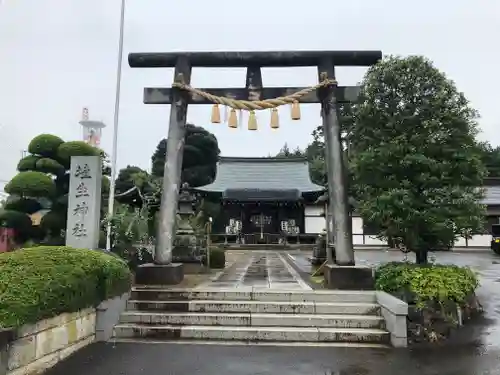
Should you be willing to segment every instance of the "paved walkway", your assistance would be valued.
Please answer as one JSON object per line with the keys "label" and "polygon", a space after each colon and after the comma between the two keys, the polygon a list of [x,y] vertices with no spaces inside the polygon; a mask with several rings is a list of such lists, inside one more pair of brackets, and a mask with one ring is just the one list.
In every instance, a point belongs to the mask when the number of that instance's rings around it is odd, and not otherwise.
{"label": "paved walkway", "polygon": [[285,259],[286,255],[275,251],[253,251],[251,252],[241,252],[236,258],[235,262],[224,270],[216,280],[210,281],[199,285],[198,288],[239,288],[252,287],[287,290],[304,289],[309,290],[311,289],[298,273]]}
{"label": "paved walkway", "polygon": [[[374,375],[500,375],[500,287],[500,257],[489,254],[465,254],[437,253],[439,262],[468,265],[479,272],[481,276],[479,295],[486,309],[485,317],[478,322],[468,324],[446,345],[425,347],[411,350],[393,349],[297,347],[192,345],[164,344],[126,344],[98,343],[85,348],[48,371],[45,375],[84,375],[88,374],[99,375],[185,374],[222,375]],[[235,286],[242,287],[249,284],[272,288],[284,279],[286,284],[300,285],[300,278],[283,260],[284,253],[262,252],[252,256],[244,254],[235,258],[236,262],[226,270],[218,281],[209,284],[230,287]],[[402,259],[402,255],[394,252],[356,252],[358,264],[371,264]],[[307,254],[296,252],[289,259],[299,268],[308,269]]]}

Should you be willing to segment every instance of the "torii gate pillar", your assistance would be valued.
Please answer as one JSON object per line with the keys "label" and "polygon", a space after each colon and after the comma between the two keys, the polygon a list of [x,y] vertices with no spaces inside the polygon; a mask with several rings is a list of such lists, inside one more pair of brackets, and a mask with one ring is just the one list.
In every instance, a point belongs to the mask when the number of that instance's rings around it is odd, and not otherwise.
{"label": "torii gate pillar", "polygon": [[[128,58],[130,67],[143,68],[175,67],[174,80],[189,84],[192,67],[247,67],[247,84],[245,88],[201,89],[214,95],[230,97],[241,100],[263,100],[283,96],[303,88],[276,87],[266,88],[262,86],[260,70],[263,67],[284,67],[317,66],[320,80],[335,79],[335,66],[369,66],[378,62],[382,56],[381,51],[288,51],[284,52],[198,52],[176,53],[131,53]],[[325,139],[329,198],[334,224],[334,233],[329,233],[329,240],[335,239],[335,265],[331,252],[328,256],[328,263],[325,268],[325,279],[329,287],[339,289],[373,289],[372,269],[355,266],[347,193],[342,143],[337,108],[338,103],[356,101],[359,91],[359,87],[346,87],[330,86],[300,98],[301,103],[321,103]],[[167,142],[165,169],[154,264],[144,266],[136,273],[137,282],[147,284],[179,283],[182,278],[182,265],[172,264],[172,253],[175,234],[174,230],[178,200],[184,142],[184,131],[188,104],[212,104],[199,95],[193,95],[176,88],[144,88],[144,104],[171,104],[170,118]]]}

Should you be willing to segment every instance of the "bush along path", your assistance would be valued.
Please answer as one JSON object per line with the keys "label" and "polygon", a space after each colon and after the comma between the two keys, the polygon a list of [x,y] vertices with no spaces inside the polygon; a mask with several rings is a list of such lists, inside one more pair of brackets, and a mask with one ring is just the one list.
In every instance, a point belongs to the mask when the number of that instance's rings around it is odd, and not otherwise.
{"label": "bush along path", "polygon": [[376,289],[387,292],[407,302],[409,306],[408,321],[408,335],[409,343],[426,342],[433,342],[448,338],[453,330],[482,310],[481,306],[476,297],[475,292],[479,284],[477,276],[470,268],[451,265],[443,265],[437,264],[421,265],[403,262],[391,262],[379,267],[376,272]]}
{"label": "bush along path", "polygon": [[[100,156],[103,160],[103,177],[101,182],[103,195],[102,204],[102,210],[107,206],[107,192],[109,188],[108,169],[105,152],[82,141],[73,141],[65,142],[57,136],[49,134],[41,134],[32,139],[28,146],[29,154],[21,159],[17,166],[18,173],[7,183],[4,190],[9,195],[0,214],[0,226],[15,230],[15,247],[28,247],[27,243],[39,243],[47,245],[64,245],[64,232],[67,220],[70,160],[72,156]],[[33,224],[32,215],[41,217],[37,224]]]}
{"label": "bush along path", "polygon": [[0,328],[16,328],[65,313],[75,312],[90,307],[94,307],[104,300],[121,295],[130,290],[131,280],[131,274],[126,263],[119,258],[97,251],[60,247],[40,246],[7,253],[0,254]]}

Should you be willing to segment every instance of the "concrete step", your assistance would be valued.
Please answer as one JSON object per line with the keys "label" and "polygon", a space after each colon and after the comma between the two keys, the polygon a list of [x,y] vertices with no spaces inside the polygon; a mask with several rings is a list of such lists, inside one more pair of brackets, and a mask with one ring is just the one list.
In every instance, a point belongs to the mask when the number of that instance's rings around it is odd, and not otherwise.
{"label": "concrete step", "polygon": [[192,340],[197,339],[250,341],[301,342],[330,342],[389,343],[390,337],[388,332],[379,329],[349,328],[273,327],[216,326],[191,325],[183,326],[161,325],[162,326],[131,324],[123,323],[114,327],[114,337],[121,338],[135,338],[159,340],[173,340],[177,339]]}
{"label": "concrete step", "polygon": [[392,345],[381,343],[370,343],[360,342],[356,343],[344,342],[288,342],[284,341],[280,342],[266,341],[255,341],[233,340],[208,340],[198,339],[194,340],[190,339],[183,339],[172,341],[148,339],[136,338],[123,338],[115,337],[110,341],[114,344],[118,344],[123,343],[128,344],[132,343],[137,344],[170,345],[188,345],[233,346],[257,346],[280,347],[324,347],[361,348],[384,349],[391,349]]}
{"label": "concrete step", "polygon": [[183,312],[204,312],[227,313],[269,313],[292,314],[334,314],[347,315],[351,314],[356,315],[380,315],[380,307],[377,303],[338,302],[334,303],[320,302],[281,302],[271,301],[267,302],[263,301],[209,300],[178,301],[174,300],[166,301],[147,301],[129,300],[127,306],[127,310],[146,311]]}
{"label": "concrete step", "polygon": [[169,300],[217,300],[250,301],[302,302],[347,302],[374,303],[376,300],[375,291],[341,291],[319,290],[274,290],[252,287],[233,289],[208,288],[191,290],[181,289],[154,288],[142,286],[136,286],[132,288],[131,299],[148,301]]}
{"label": "concrete step", "polygon": [[203,313],[197,312],[177,313],[173,312],[169,313],[136,311],[129,311],[122,314],[120,318],[120,323],[133,323],[145,325],[179,325],[234,326],[290,327],[318,327],[341,328],[385,328],[385,321],[381,316],[367,315],[344,315],[288,314],[229,313]]}

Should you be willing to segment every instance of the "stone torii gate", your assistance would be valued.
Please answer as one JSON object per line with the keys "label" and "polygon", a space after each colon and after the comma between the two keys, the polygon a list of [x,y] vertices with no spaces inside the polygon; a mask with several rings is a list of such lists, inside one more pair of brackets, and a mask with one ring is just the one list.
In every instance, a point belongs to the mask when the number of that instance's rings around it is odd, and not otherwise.
{"label": "stone torii gate", "polygon": [[[246,88],[217,88],[197,89],[213,95],[241,100],[263,100],[283,97],[306,88],[279,87],[265,88],[262,82],[261,67],[290,67],[317,66],[319,81],[335,80],[335,66],[370,66],[378,62],[382,56],[382,51],[287,51],[285,52],[207,52],[167,53],[130,53],[128,59],[131,68],[174,68],[174,84],[190,85],[192,67],[247,67]],[[349,289],[359,289],[368,288],[371,283],[371,269],[355,266],[351,226],[348,205],[340,126],[338,117],[337,104],[356,101],[360,87],[346,87],[329,84],[300,98],[300,103],[321,103],[321,110],[326,149],[328,192],[331,214],[327,215],[329,248],[331,248],[335,238],[335,264],[332,256],[332,252],[328,250],[328,263],[325,268],[325,278],[330,288]],[[214,104],[205,97],[185,90],[177,86],[166,88],[144,88],[144,104],[171,104],[162,195],[154,263],[142,266],[137,272],[136,276],[138,284],[174,284],[180,282],[183,276],[182,264],[172,264],[172,253],[175,234],[174,230],[178,201],[184,142],[184,134],[188,104]]]}

